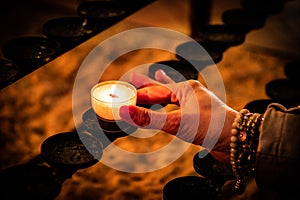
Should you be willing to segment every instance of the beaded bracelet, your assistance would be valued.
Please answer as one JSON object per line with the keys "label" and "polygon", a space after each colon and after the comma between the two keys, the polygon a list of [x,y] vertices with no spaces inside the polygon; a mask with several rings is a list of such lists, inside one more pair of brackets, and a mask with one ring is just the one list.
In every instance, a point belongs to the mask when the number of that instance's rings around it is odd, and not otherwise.
{"label": "beaded bracelet", "polygon": [[232,170],[236,178],[235,187],[234,185],[235,192],[239,194],[243,193],[246,187],[246,183],[249,178],[255,176],[255,163],[257,147],[258,143],[259,131],[259,127],[263,119],[261,114],[255,113],[251,113],[246,109],[242,109],[237,115],[232,125],[231,135],[230,152],[230,161],[232,168]]}

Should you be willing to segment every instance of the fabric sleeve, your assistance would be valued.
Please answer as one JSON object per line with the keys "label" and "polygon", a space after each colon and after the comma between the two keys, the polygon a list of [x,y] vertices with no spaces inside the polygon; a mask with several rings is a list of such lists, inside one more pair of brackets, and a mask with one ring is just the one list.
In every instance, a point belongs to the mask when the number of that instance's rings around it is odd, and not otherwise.
{"label": "fabric sleeve", "polygon": [[[298,189],[297,181],[299,180],[300,164],[299,166],[300,148],[300,107],[298,107],[287,109],[282,105],[273,103],[269,105],[264,115],[264,119],[260,128],[260,134],[256,158],[256,181],[258,188],[262,189],[284,191],[288,191]],[[292,183],[296,181],[296,184]]]}

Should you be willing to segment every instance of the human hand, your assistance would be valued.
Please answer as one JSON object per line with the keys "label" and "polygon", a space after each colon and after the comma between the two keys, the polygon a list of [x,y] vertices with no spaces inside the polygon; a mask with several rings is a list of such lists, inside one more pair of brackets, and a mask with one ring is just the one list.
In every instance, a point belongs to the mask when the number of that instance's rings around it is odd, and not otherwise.
{"label": "human hand", "polygon": [[143,75],[137,74],[132,74],[131,81],[138,89],[137,98],[138,104],[152,104],[169,103],[178,105],[179,109],[168,112],[160,112],[137,106],[123,106],[120,110],[120,115],[123,121],[137,127],[149,129],[157,129],[173,135],[183,140],[197,145],[201,145],[209,150],[212,155],[219,161],[229,162],[229,154],[230,134],[231,126],[237,112],[228,106],[202,84],[198,81],[194,80],[190,80],[183,82],[176,83],[161,70],[158,70],[155,75],[155,80]]}

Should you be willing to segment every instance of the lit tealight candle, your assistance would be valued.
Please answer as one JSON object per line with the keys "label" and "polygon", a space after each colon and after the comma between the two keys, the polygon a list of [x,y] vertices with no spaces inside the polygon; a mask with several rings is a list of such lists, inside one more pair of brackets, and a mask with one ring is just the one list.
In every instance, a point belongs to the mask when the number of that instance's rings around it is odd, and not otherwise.
{"label": "lit tealight candle", "polygon": [[135,87],[129,83],[122,81],[106,81],[96,84],[91,90],[91,99],[92,107],[95,113],[101,118],[108,120],[116,120],[114,121],[120,120],[119,111],[120,107],[124,105],[136,105],[136,101],[137,91]]}

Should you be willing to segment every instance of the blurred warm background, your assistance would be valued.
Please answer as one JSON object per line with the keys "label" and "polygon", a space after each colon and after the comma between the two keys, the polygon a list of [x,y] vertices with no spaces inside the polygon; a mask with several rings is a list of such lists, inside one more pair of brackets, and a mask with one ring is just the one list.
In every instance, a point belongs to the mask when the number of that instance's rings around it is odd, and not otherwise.
{"label": "blurred warm background", "polygon": [[[122,31],[135,27],[154,26],[169,28],[188,35],[192,35],[191,10],[190,0],[157,0],[116,24],[62,55],[58,58],[0,91],[0,170],[16,165],[29,162],[33,162],[39,159],[40,148],[43,141],[54,134],[74,130],[74,122],[72,118],[72,88],[76,71],[89,52],[104,39]],[[284,6],[280,12],[268,16],[265,25],[261,28],[248,32],[243,43],[226,49],[223,53],[221,61],[216,64],[224,83],[226,94],[226,103],[237,110],[242,109],[248,102],[258,99],[268,98],[265,91],[266,84],[272,80],[286,77],[284,70],[285,65],[299,58],[299,21],[297,17],[300,4],[298,0],[285,1]],[[194,171],[192,158],[200,150],[199,146],[190,145],[180,158],[169,165],[154,171],[142,173],[130,173],[119,171],[104,165],[101,161],[90,167],[78,170],[72,177],[64,181],[60,192],[55,199],[60,200],[94,199],[117,200],[153,200],[162,199],[162,192],[164,185],[174,178],[191,175],[199,175]],[[76,10],[79,0],[27,1],[5,0],[1,7],[0,20],[0,45],[2,46],[7,40],[24,35],[40,35],[42,24],[52,17],[76,15]],[[118,79],[121,75],[134,66],[144,63],[174,59],[173,55],[148,51],[137,51],[114,63],[102,79]],[[115,140],[114,144],[129,151],[136,152],[144,152],[153,151],[167,144],[174,137],[163,133],[158,133],[148,138],[123,137]],[[227,10],[241,7],[239,0],[211,0],[208,22],[212,24],[222,23],[222,13]],[[168,155],[161,155],[161,160],[144,160],[142,165],[157,165],[162,160],[167,159]],[[232,199],[241,199],[249,194],[239,197],[232,195]],[[203,13],[195,11],[196,16]],[[137,170],[141,163],[136,163]]]}

